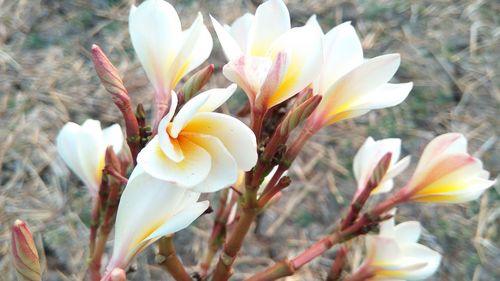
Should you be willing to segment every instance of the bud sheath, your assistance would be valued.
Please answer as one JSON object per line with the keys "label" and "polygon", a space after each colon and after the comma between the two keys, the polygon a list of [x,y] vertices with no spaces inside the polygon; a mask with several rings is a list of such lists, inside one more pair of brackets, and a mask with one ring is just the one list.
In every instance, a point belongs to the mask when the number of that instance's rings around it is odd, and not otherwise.
{"label": "bud sheath", "polygon": [[39,259],[35,244],[32,235],[25,222],[17,219],[12,227],[11,236],[11,252],[14,265],[16,270],[16,274],[19,281],[37,281],[41,280],[41,268],[39,263]]}

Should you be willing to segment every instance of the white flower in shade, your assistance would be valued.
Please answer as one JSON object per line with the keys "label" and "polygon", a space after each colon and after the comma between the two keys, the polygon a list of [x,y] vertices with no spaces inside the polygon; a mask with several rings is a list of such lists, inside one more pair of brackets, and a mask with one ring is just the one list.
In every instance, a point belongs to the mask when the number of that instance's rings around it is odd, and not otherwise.
{"label": "white flower in shade", "polygon": [[212,21],[218,37],[229,63],[223,69],[224,75],[230,80],[238,84],[248,95],[251,105],[256,105],[264,110],[282,102],[293,96],[311,83],[317,75],[317,70],[322,61],[322,48],[321,33],[314,28],[309,26],[290,28],[290,16],[286,6],[281,0],[271,0],[263,3],[257,9],[255,15],[246,14],[238,19],[230,26],[224,27],[212,17]]}
{"label": "white flower in shade", "polygon": [[171,234],[187,227],[205,211],[209,205],[208,201],[197,202],[200,194],[150,176],[140,166],[136,166],[121,196],[116,219],[113,253],[107,268],[108,274],[115,268],[126,268],[132,258],[145,248],[162,237]]}
{"label": "white flower in shade", "polygon": [[410,162],[410,157],[408,156],[398,161],[401,150],[401,140],[394,138],[384,139],[376,141],[372,138],[368,137],[356,154],[353,161],[353,169],[357,184],[357,195],[365,188],[376,168],[381,160],[387,153],[391,153],[390,162],[384,175],[379,179],[377,187],[373,189],[372,194],[387,192],[393,188],[393,178],[399,174],[407,168]]}
{"label": "white flower in shade", "polygon": [[121,129],[119,125],[115,124],[101,131],[100,121],[88,119],[81,126],[75,123],[71,122],[66,123],[58,134],[56,142],[57,150],[60,156],[66,164],[84,183],[89,190],[92,196],[97,196],[98,191],[101,183],[102,173],[105,162],[105,154],[107,146],[112,146],[115,153],[117,154],[121,151],[124,141],[124,137]]}
{"label": "white flower in shade", "polygon": [[419,222],[415,221],[410,221],[395,225],[393,218],[381,224],[380,235],[369,235],[366,237],[367,257],[364,263],[363,267],[368,267],[373,271],[374,277],[368,280],[404,281],[405,280],[423,280],[435,273],[439,266],[441,259],[441,255],[437,252],[432,250],[427,247],[417,243],[421,233],[421,227]]}
{"label": "white flower in shade", "polygon": [[[308,125],[316,130],[342,120],[359,116],[371,110],[389,107],[399,104],[406,98],[413,86],[412,82],[399,84],[388,83],[397,70],[400,64],[400,54],[394,54],[383,55],[370,59],[364,59],[361,43],[354,29],[348,21],[333,28],[323,36],[323,63],[319,66],[318,76],[313,85],[313,93],[324,96],[321,102],[314,112],[308,119]],[[311,26],[322,33],[315,16],[309,19],[306,25]]]}
{"label": "white flower in shade", "polygon": [[144,169],[148,173],[154,177],[200,192],[213,192],[235,183],[237,179],[239,169],[246,171],[250,170],[255,164],[257,160],[256,141],[254,133],[241,121],[229,115],[212,112],[221,105],[234,93],[237,86],[233,84],[227,88],[209,90],[198,95],[187,102],[173,118],[177,102],[174,94],[170,111],[161,121],[159,125],[158,133],[139,154],[137,161]]}
{"label": "white flower in shade", "polygon": [[421,157],[411,180],[405,188],[413,201],[424,202],[455,203],[460,203],[477,199],[485,190],[495,184],[495,181],[489,180],[489,172],[484,169],[481,161],[467,153],[467,140],[463,135],[456,133],[449,133],[439,136],[432,140],[426,147]]}
{"label": "white flower in shade", "polygon": [[173,6],[164,0],[147,0],[137,7],[132,6],[129,17],[129,29],[133,46],[142,65],[155,89],[157,106],[162,106],[161,110],[168,105],[168,101],[171,91],[184,76],[205,61],[211,53],[213,44],[211,36],[203,21],[203,17],[199,13],[192,26],[183,32],[179,17]]}

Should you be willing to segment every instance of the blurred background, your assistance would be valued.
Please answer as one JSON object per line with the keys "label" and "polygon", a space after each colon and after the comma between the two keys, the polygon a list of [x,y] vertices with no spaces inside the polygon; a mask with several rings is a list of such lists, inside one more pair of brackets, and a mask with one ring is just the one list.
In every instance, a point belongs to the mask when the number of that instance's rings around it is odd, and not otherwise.
{"label": "blurred background", "polygon": [[[494,178],[499,172],[499,119],[500,1],[432,0],[410,1],[364,0],[303,1],[287,0],[293,26],[303,25],[310,15],[316,14],[325,32],[344,21],[351,21],[362,41],[366,57],[395,52],[401,53],[402,63],[394,81],[413,81],[415,86],[407,101],[395,108],[374,111],[362,117],[342,122],[323,130],[311,140],[291,170],[292,184],[284,193],[282,199],[262,216],[258,234],[250,236],[236,264],[235,280],[240,280],[259,269],[299,252],[334,228],[341,211],[349,202],[355,187],[351,166],[354,153],[368,136],[376,138],[398,137],[403,139],[403,155],[413,155],[413,167],[400,177],[401,182],[409,175],[425,144],[435,136],[450,131],[461,132],[469,138],[469,151],[482,159]],[[89,217],[88,193],[57,156],[54,143],[57,132],[67,120],[81,123],[88,118],[100,119],[104,126],[120,121],[121,116],[95,75],[89,49],[94,42],[100,45],[120,71],[135,104],[142,102],[148,109],[152,96],[152,90],[131,46],[127,23],[130,0],[0,0],[0,280],[15,280],[9,257],[9,227],[17,217],[26,220],[34,233],[45,267],[45,280],[80,280],[84,277]],[[444,254],[442,264],[437,274],[428,280],[500,280],[500,189],[497,183],[477,201],[461,205],[409,205],[399,208],[397,221],[418,219],[424,227],[422,243]],[[211,81],[211,86],[226,86],[229,82],[219,73],[225,61],[208,18],[209,14],[228,24],[247,11],[253,12],[260,1],[188,1],[171,1],[179,13],[184,27],[190,26],[198,10],[202,12],[214,38],[214,49],[208,62],[216,65],[216,75]],[[193,273],[204,250],[211,226],[211,215],[207,215],[176,236],[179,254]],[[129,274],[130,280],[169,280],[167,275],[154,265],[154,247],[150,247],[134,263],[135,272]],[[333,249],[287,280],[324,280],[335,254]],[[352,242],[351,261],[359,259],[363,243],[362,239]],[[234,110],[243,99],[231,100],[229,109]]]}

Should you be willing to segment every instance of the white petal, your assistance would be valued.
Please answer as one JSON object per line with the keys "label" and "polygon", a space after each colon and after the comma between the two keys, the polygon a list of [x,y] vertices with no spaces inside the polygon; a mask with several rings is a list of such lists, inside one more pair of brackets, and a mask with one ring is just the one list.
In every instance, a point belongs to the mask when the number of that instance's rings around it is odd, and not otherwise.
{"label": "white petal", "polygon": [[198,95],[206,95],[209,97],[204,104],[199,108],[198,112],[210,112],[214,111],[223,104],[233,95],[237,88],[237,84],[232,84],[226,88],[218,88],[209,90],[204,92]]}
{"label": "white petal", "polygon": [[314,26],[322,35],[323,33],[322,29],[317,19],[317,17],[314,13],[314,15],[310,16],[311,17],[307,20],[306,25],[310,25]]}
{"label": "white petal", "polygon": [[350,24],[350,22],[346,22],[331,29],[324,37],[324,59],[323,70],[319,87],[318,92],[321,93],[326,90],[344,75],[359,65],[363,62],[363,52],[360,40],[359,39],[354,28]]}
{"label": "white petal", "polygon": [[395,226],[394,231],[394,235],[399,244],[404,243],[416,243],[418,240],[421,234],[421,226],[419,222],[417,221],[408,221],[399,224]]}
{"label": "white petal", "polygon": [[270,0],[260,5],[259,5],[256,11],[254,21],[249,33],[247,53],[253,56],[265,56],[273,42],[278,37],[290,29],[290,16],[287,8],[282,0]]}
{"label": "white petal", "polygon": [[405,170],[409,165],[411,161],[411,156],[406,156],[406,157],[402,159],[393,166],[388,170],[385,176],[385,178],[393,178],[395,177]]}
{"label": "white petal", "polygon": [[211,16],[212,22],[220,43],[227,59],[229,61],[236,59],[243,54],[241,47],[238,43],[225,28],[221,26],[217,20]]}
{"label": "white petal", "polygon": [[372,162],[371,155],[371,151],[372,152],[375,146],[375,142],[372,137],[368,137],[359,149],[354,158],[353,159],[353,169],[354,175],[357,181],[360,181],[361,179],[366,177],[366,173],[368,164]]}
{"label": "white petal", "polygon": [[422,280],[426,279],[436,272],[439,266],[441,259],[441,255],[437,252],[430,249],[422,245],[414,243],[416,244],[405,245],[402,249],[403,255],[408,258],[408,262],[412,262],[415,264],[423,264],[423,266],[413,270],[409,270],[400,276],[406,280]]}
{"label": "white petal", "polygon": [[429,165],[430,162],[437,159],[438,157],[443,156],[447,154],[458,153],[467,153],[467,141],[465,137],[461,134],[457,133],[446,133],[435,138],[426,146],[419,161],[418,167],[416,169],[415,173],[420,170]]}
{"label": "white petal", "polygon": [[237,43],[243,52],[245,54],[247,49],[248,43],[248,39],[251,27],[254,21],[254,17],[251,13],[247,13],[235,20],[229,29],[229,32],[234,39]]}
{"label": "white petal", "polygon": [[157,136],[158,136],[158,141],[161,148],[165,154],[168,158],[175,162],[179,162],[184,159],[184,155],[177,139],[171,138],[169,134],[169,130],[168,126],[172,117],[174,115],[177,104],[177,96],[173,91],[172,93],[171,106],[166,116],[162,118],[159,124]]}
{"label": "white petal", "polygon": [[403,102],[407,97],[413,86],[413,82],[408,83],[394,84],[386,83],[364,97],[360,98],[355,108],[358,109],[376,109],[390,107],[397,105]]}
{"label": "white petal", "polygon": [[172,88],[188,73],[203,63],[209,56],[212,50],[213,42],[210,34],[207,28],[203,23],[203,18],[200,12],[190,28],[183,32],[182,37],[182,46],[173,64],[173,73]]}
{"label": "white petal", "polygon": [[214,192],[227,187],[235,183],[238,177],[238,167],[234,158],[227,150],[222,142],[215,137],[207,135],[188,133],[183,133],[183,136],[187,137],[191,141],[199,146],[204,148],[210,155],[212,160],[211,169],[207,178],[193,189],[199,192]]}
{"label": "white petal", "polygon": [[172,65],[181,46],[181,24],[176,11],[168,2],[161,0],[149,0],[144,2],[137,8],[133,7],[130,12],[129,19],[129,29],[133,45],[140,61],[155,89],[159,95],[166,95],[170,94],[170,83],[174,75],[171,70]]}
{"label": "white petal", "polygon": [[124,136],[122,131],[120,125],[116,124],[113,125],[106,128],[102,130],[104,141],[106,146],[112,146],[115,153],[116,154],[118,154],[121,150],[123,146],[124,142]]}
{"label": "white petal", "polygon": [[133,254],[134,249],[153,231],[164,222],[177,212],[177,206],[185,196],[186,190],[164,181],[155,178],[146,173],[138,173],[134,171],[134,175],[129,181],[121,196],[120,202],[117,213],[115,228],[114,251],[113,256],[124,256],[128,254]]}
{"label": "white petal", "polygon": [[154,137],[139,154],[137,160],[147,173],[156,178],[174,183],[184,187],[192,187],[200,183],[207,177],[211,167],[211,158],[207,151],[202,148],[183,138],[178,138],[184,154],[184,159],[178,163],[173,161],[166,157],[160,146],[157,137]]}
{"label": "white petal", "polygon": [[288,67],[279,87],[276,90],[269,102],[269,107],[280,103],[296,94],[314,81],[318,75],[318,71],[321,67],[323,62],[323,52],[322,35],[315,26],[308,25],[291,29],[276,40],[271,47],[269,53],[275,60],[279,53],[283,52],[287,54]]}
{"label": "white petal", "polygon": [[170,135],[174,138],[176,138],[182,130],[193,117],[207,101],[210,96],[206,94],[202,95],[197,95],[188,101],[179,111],[175,117],[172,123],[172,127],[170,131]]}
{"label": "white petal", "polygon": [[203,112],[197,114],[184,129],[185,132],[200,133],[214,136],[221,140],[224,145],[235,159],[240,169],[247,171],[251,169],[256,164],[257,158],[257,152],[256,139],[254,134],[246,125],[236,118],[223,114],[208,112]]}

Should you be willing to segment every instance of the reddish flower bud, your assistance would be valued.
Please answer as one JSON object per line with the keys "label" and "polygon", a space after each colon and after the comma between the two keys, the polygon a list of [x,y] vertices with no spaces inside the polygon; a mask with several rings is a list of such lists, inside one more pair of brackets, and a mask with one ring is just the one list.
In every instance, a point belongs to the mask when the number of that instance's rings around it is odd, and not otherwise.
{"label": "reddish flower bud", "polygon": [[126,274],[124,270],[120,268],[116,268],[112,270],[110,278],[110,281],[126,281]]}
{"label": "reddish flower bud", "polygon": [[41,268],[39,263],[39,259],[35,244],[32,235],[25,222],[17,219],[12,227],[11,236],[11,249],[12,259],[15,267],[18,280],[23,281],[36,281],[41,280]]}

